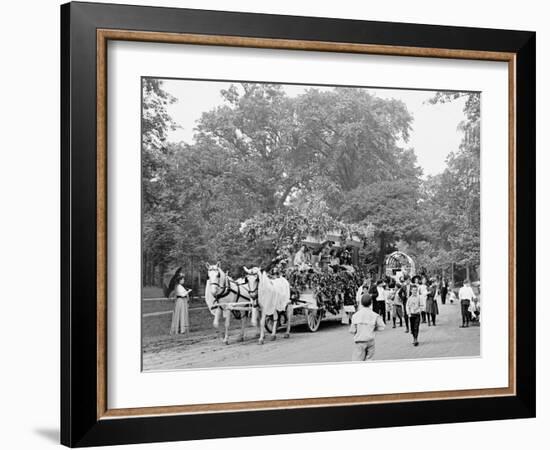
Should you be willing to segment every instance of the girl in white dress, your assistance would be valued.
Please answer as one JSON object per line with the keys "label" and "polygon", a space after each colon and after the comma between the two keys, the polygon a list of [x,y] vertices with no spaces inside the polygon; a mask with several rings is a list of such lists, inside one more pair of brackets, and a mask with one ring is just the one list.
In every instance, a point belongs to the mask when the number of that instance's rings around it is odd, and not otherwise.
{"label": "girl in white dress", "polygon": [[183,273],[182,275],[181,273],[176,281],[176,285],[171,296],[175,298],[175,302],[170,333],[171,335],[182,334],[189,334],[188,313],[188,309],[189,291],[183,287],[184,279]]}

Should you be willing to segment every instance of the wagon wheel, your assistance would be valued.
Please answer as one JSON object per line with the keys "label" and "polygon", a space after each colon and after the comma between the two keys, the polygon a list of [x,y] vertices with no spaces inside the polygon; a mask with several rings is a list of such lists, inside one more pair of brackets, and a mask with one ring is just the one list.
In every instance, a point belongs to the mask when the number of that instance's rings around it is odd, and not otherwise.
{"label": "wagon wheel", "polygon": [[322,313],[320,309],[314,310],[310,310],[308,309],[306,313],[307,318],[307,322],[308,328],[310,332],[316,332],[318,329],[320,325],[322,316]]}

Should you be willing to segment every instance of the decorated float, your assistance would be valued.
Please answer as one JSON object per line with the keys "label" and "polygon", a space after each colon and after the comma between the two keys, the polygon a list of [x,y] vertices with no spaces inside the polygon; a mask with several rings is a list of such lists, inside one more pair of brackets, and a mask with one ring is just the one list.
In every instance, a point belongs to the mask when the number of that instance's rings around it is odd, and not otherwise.
{"label": "decorated float", "polygon": [[[292,326],[304,323],[311,332],[316,332],[324,319],[340,320],[344,323],[348,323],[350,314],[355,313],[355,295],[362,279],[362,274],[357,264],[357,253],[369,236],[371,229],[368,225],[350,225],[337,221],[326,214],[308,215],[295,211],[287,211],[283,214],[265,214],[257,216],[243,223],[241,231],[252,245],[256,245],[264,251],[266,258],[277,259],[278,263],[272,269],[272,276],[285,276],[291,287],[291,300],[293,312]],[[285,313],[278,314],[277,327],[286,327],[288,320]],[[271,333],[275,321],[271,316],[265,323],[266,329]]]}

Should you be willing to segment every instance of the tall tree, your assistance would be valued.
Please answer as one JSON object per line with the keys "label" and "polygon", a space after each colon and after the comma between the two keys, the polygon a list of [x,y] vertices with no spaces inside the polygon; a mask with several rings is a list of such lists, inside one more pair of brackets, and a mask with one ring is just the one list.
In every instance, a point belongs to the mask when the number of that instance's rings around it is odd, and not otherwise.
{"label": "tall tree", "polygon": [[168,131],[176,125],[167,112],[167,105],[177,100],[164,90],[162,80],[147,78],[143,78],[142,87],[142,179],[143,211],[143,235],[144,249],[142,257],[143,277],[147,284],[156,283],[153,279],[157,266],[163,266],[168,258],[170,248],[173,243],[173,233],[169,232],[173,223],[173,213],[163,201],[169,196],[172,189],[169,183],[170,179],[167,175],[170,169],[170,159],[173,155],[170,151],[166,141]]}
{"label": "tall tree", "polygon": [[404,150],[397,145],[400,140],[407,142],[411,128],[412,117],[402,101],[394,100],[386,100],[373,95],[362,89],[352,88],[337,88],[329,91],[311,89],[297,98],[296,114],[299,131],[297,136],[298,150],[303,154],[310,154],[319,160],[320,171],[339,186],[343,192],[351,191],[360,185],[405,177],[414,177],[419,175],[418,167],[414,165],[411,151]]}
{"label": "tall tree", "polygon": [[253,192],[262,198],[261,211],[271,211],[283,206],[300,192],[311,190],[313,181],[323,177],[342,191],[349,191],[361,184],[384,180],[418,176],[420,172],[415,163],[412,151],[401,149],[396,143],[408,139],[412,118],[402,102],[381,99],[357,88],[340,88],[329,91],[310,89],[295,98],[289,98],[280,85],[246,84],[234,85],[222,92],[227,103],[203,115],[197,127],[197,145],[215,149],[232,171],[232,183],[241,185],[242,189]]}
{"label": "tall tree", "polygon": [[161,183],[165,178],[167,167],[169,163],[168,147],[166,142],[168,131],[175,128],[176,124],[167,112],[167,105],[173,103],[177,100],[163,89],[163,80],[148,78],[142,78],[142,173],[144,201],[146,205],[157,202],[158,197],[162,195],[162,190],[167,188]]}
{"label": "tall tree", "polygon": [[443,241],[447,244],[443,248],[453,261],[468,268],[472,266],[478,266],[480,261],[480,94],[475,92],[462,93],[452,92],[439,92],[430,100],[433,104],[465,99],[464,108],[465,119],[460,123],[458,128],[464,133],[462,141],[458,150],[449,154],[446,162],[447,166],[441,175],[434,181],[430,194],[430,200],[439,212],[441,222],[445,235]]}
{"label": "tall tree", "polygon": [[416,178],[391,181],[383,181],[360,186],[346,196],[341,208],[341,216],[350,222],[370,224],[374,227],[374,235],[378,245],[375,256],[378,267],[379,275],[382,275],[382,269],[386,255],[396,249],[396,243],[400,240],[412,242],[423,238],[421,225],[422,210],[419,201],[419,190],[420,182]]}

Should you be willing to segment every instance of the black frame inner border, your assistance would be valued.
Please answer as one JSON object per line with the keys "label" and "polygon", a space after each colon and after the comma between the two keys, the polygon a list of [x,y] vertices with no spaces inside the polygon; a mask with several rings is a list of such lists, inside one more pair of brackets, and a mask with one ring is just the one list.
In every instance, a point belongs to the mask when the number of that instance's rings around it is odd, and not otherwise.
{"label": "black frame inner border", "polygon": [[[324,431],[534,417],[536,408],[535,389],[535,248],[535,56],[536,36],[534,32],[274,15],[76,2],[61,6],[61,316],[61,444],[73,447]],[[96,269],[96,32],[99,28],[353,43],[506,52],[516,53],[516,279],[521,281],[521,296],[516,285],[516,372],[517,396],[428,401],[219,413],[106,419],[97,420]]]}

